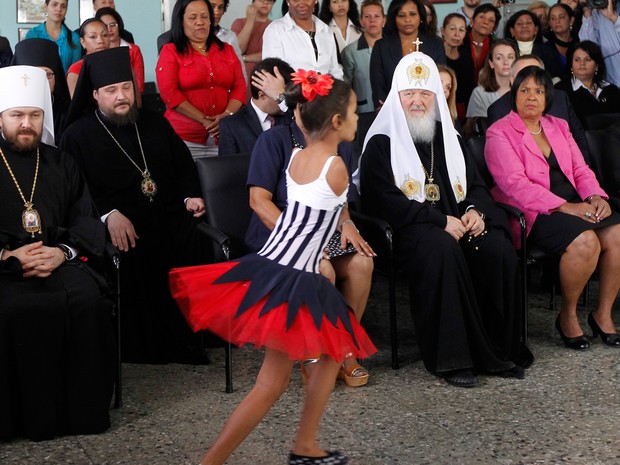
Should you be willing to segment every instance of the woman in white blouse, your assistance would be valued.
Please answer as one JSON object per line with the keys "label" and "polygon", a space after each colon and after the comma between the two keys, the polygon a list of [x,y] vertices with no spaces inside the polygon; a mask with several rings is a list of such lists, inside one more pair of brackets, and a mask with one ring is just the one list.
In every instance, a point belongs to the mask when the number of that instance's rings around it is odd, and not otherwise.
{"label": "woman in white blouse", "polygon": [[325,74],[331,74],[338,79],[343,79],[343,71],[337,60],[337,49],[333,34],[329,27],[312,13],[318,13],[317,0],[289,0],[282,4],[283,17],[274,21],[266,28],[263,38],[262,59],[273,57],[282,59],[295,69],[313,70]]}
{"label": "woman in white blouse", "polygon": [[319,19],[328,25],[335,36],[340,53],[348,45],[354,42],[361,36],[362,30],[359,18],[359,14],[358,7],[355,0],[322,0],[321,8],[319,14]]}

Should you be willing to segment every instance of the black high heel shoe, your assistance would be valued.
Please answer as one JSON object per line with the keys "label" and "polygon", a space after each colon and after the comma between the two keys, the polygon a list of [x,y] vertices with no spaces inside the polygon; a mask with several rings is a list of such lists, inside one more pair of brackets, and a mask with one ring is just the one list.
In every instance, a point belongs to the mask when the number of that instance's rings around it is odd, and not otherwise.
{"label": "black high heel shoe", "polygon": [[560,325],[560,320],[559,315],[555,322],[555,326],[565,346],[571,349],[576,350],[585,350],[589,348],[590,344],[584,335],[579,336],[575,337],[567,337],[563,332]]}
{"label": "black high heel shoe", "polygon": [[587,319],[588,324],[592,331],[594,339],[598,335],[600,335],[602,341],[605,345],[613,347],[620,347],[620,334],[616,333],[604,333],[599,326],[595,320],[591,311]]}

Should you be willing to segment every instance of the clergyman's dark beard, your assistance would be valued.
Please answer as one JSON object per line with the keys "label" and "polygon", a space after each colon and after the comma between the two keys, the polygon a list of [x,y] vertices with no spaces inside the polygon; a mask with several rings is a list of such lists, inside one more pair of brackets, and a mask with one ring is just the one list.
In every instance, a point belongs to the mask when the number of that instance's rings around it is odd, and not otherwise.
{"label": "clergyman's dark beard", "polygon": [[[8,136],[2,132],[2,135],[8,144],[11,149],[17,152],[25,152],[32,151],[40,145],[42,137],[42,134],[37,134],[36,131],[30,130],[21,130],[13,137]],[[18,140],[18,136],[21,134],[30,134],[34,136],[32,142],[25,143]]]}
{"label": "clergyman's dark beard", "polygon": [[102,112],[100,113],[104,116],[104,121],[109,122],[117,126],[123,126],[136,123],[139,115],[139,110],[135,104],[131,106],[129,111],[125,114],[120,115],[116,114],[107,115]]}

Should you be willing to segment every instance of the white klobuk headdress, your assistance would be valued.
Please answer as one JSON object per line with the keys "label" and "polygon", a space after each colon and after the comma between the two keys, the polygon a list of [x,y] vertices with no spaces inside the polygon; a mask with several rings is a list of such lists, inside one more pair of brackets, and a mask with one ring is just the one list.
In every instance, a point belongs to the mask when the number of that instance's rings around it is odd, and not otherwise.
{"label": "white klobuk headdress", "polygon": [[24,107],[32,107],[42,109],[44,114],[42,140],[43,143],[54,146],[54,127],[51,94],[46,72],[39,68],[31,66],[8,66],[0,69],[0,113],[11,108]]}
{"label": "white klobuk headdress", "polygon": [[[425,175],[422,164],[410,133],[405,114],[400,101],[399,92],[405,90],[427,90],[434,93],[437,119],[441,120],[446,161],[451,184],[457,203],[464,199],[467,191],[465,162],[444,94],[440,76],[435,62],[427,55],[421,52],[414,52],[404,56],[396,67],[393,77],[391,89],[382,107],[369,130],[364,143],[364,151],[371,137],[378,134],[387,135],[390,139],[391,163],[396,184],[410,200],[425,202]],[[357,172],[354,178],[359,188],[359,176]],[[371,152],[363,156],[372,156]]]}

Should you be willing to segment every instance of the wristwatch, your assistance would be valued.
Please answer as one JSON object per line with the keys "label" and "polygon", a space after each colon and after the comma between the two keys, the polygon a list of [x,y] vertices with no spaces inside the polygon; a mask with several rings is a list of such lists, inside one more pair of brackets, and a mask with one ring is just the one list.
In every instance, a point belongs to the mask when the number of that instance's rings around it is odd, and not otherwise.
{"label": "wristwatch", "polygon": [[285,99],[285,95],[284,93],[280,93],[276,98],[275,101],[278,105],[282,103]]}
{"label": "wristwatch", "polygon": [[73,255],[70,249],[70,248],[63,244],[58,244],[57,247],[63,252],[65,259],[65,261],[69,261],[71,260]]}

